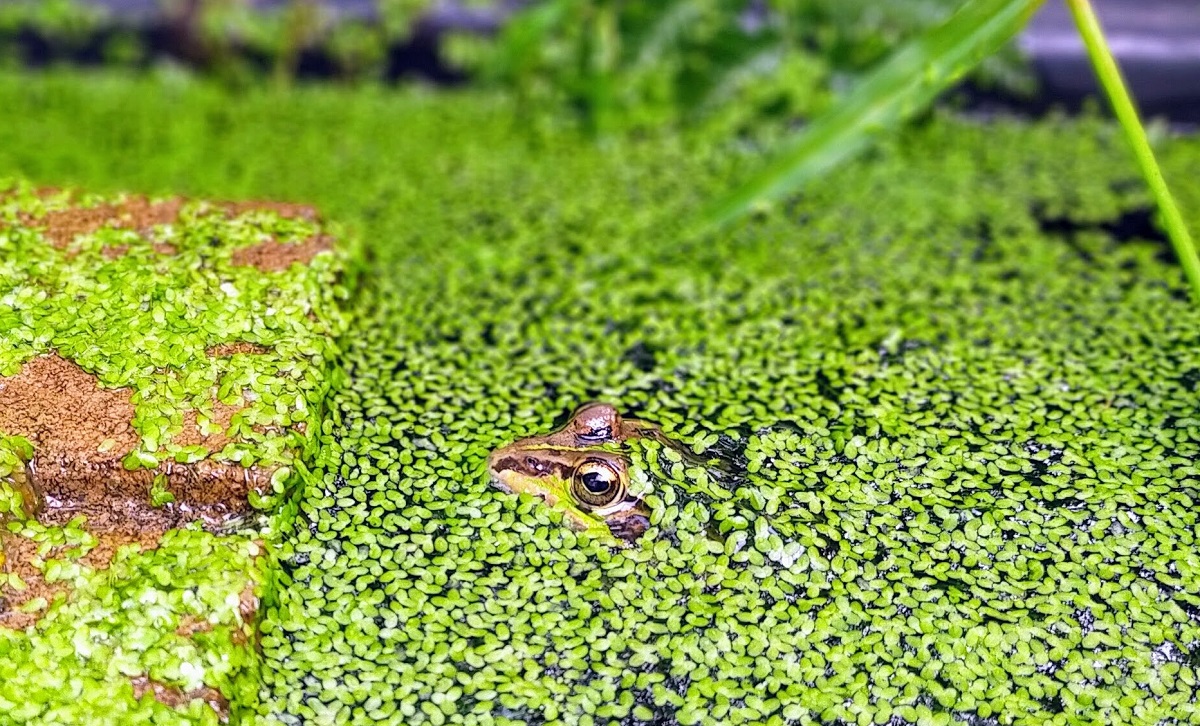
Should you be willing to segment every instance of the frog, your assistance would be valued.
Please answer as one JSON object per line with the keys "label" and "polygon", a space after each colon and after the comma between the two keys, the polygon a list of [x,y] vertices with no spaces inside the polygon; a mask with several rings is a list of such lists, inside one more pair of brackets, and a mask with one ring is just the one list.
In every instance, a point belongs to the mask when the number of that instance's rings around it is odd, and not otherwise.
{"label": "frog", "polygon": [[784,565],[794,561],[800,550],[785,526],[781,531],[761,509],[752,504],[746,475],[732,461],[695,452],[690,447],[667,436],[659,426],[648,421],[623,416],[613,404],[593,400],[577,408],[563,426],[547,434],[522,439],[491,452],[487,466],[492,483],[503,492],[534,495],[562,514],[564,525],[621,547],[633,547],[650,531],[681,545],[684,540],[705,540],[733,555],[752,543],[767,559]]}
{"label": "frog", "polygon": [[623,417],[613,405],[602,402],[589,402],[579,407],[562,427],[548,434],[526,438],[495,450],[489,457],[488,468],[492,483],[501,490],[513,494],[525,493],[540,497],[548,506],[561,512],[566,525],[575,530],[628,545],[637,541],[651,526],[651,510],[640,494],[631,489],[629,459],[623,448],[636,437],[659,435],[657,427],[643,421]]}

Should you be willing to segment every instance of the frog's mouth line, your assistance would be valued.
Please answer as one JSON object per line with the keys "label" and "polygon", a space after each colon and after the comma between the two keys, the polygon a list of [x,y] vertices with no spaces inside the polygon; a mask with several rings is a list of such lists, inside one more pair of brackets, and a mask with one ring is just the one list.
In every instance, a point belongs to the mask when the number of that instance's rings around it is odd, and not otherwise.
{"label": "frog's mouth line", "polygon": [[509,486],[495,474],[489,474],[489,478],[491,485],[508,494],[514,494],[513,489]]}
{"label": "frog's mouth line", "polygon": [[513,487],[495,474],[491,474],[490,477],[491,484],[502,492],[513,495],[524,493],[539,497],[548,505],[552,506],[556,503],[556,499],[547,493],[543,492],[536,492],[519,489]]}

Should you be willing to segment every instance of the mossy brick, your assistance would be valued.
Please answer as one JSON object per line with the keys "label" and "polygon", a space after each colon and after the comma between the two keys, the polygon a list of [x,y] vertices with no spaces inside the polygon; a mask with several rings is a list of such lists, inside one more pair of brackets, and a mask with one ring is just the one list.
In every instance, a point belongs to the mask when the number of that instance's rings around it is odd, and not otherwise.
{"label": "mossy brick", "polygon": [[[278,204],[218,204],[126,196],[108,199],[13,182],[0,199],[7,295],[0,311],[0,430],[33,443],[32,482],[56,508],[87,513],[118,511],[162,519],[219,521],[250,512],[252,499],[271,496],[273,476],[296,461],[319,424],[336,323],[337,259],[329,236],[310,207]],[[152,505],[148,494],[157,476],[175,497],[165,508]]]}
{"label": "mossy brick", "polygon": [[[258,698],[257,624],[260,600],[271,584],[267,542],[247,535],[208,534],[263,528],[311,455],[334,362],[342,259],[331,232],[310,206],[277,203],[214,203],[122,195],[105,197],[14,182],[0,184],[0,287],[0,492],[3,496],[0,573],[0,636],[14,663],[50,657],[64,637],[74,643],[73,656],[60,655],[54,674],[6,673],[0,711],[23,722],[113,721],[175,714],[202,722],[235,718]],[[55,677],[84,685],[84,699],[51,687]],[[115,695],[109,710],[97,698],[106,690]]]}
{"label": "mossy brick", "polygon": [[[78,520],[63,527],[41,527],[34,521],[9,533],[32,544],[38,557],[31,558],[46,578],[69,584],[71,590],[27,602],[23,610],[42,617],[21,631],[0,626],[0,716],[5,722],[32,724],[80,723],[116,725],[141,722],[209,724],[238,722],[258,699],[261,659],[256,643],[256,624],[262,599],[271,595],[271,576],[266,551],[252,537],[216,536],[193,527],[173,530],[156,540],[154,549],[141,550],[135,545],[112,549],[107,542],[93,538]],[[104,553],[99,563],[92,559],[98,550]]]}

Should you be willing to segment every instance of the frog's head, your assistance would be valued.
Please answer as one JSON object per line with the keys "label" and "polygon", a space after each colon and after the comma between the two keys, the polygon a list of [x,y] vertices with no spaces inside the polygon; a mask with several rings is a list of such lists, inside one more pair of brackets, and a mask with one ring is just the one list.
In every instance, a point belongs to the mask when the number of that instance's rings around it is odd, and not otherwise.
{"label": "frog's head", "polygon": [[563,427],[546,435],[523,439],[492,452],[488,469],[494,485],[507,492],[533,494],[564,515],[564,524],[618,544],[632,544],[650,529],[653,513],[658,535],[675,544],[707,538],[709,544],[735,556],[747,549],[757,553],[739,555],[751,563],[756,556],[788,568],[809,561],[803,545],[796,540],[796,528],[785,518],[775,518],[780,503],[769,487],[756,488],[736,460],[701,455],[667,436],[656,424],[622,417],[612,405],[591,402],[576,410]]}
{"label": "frog's head", "polygon": [[624,453],[625,443],[653,428],[643,422],[622,418],[613,406],[603,403],[590,403],[578,408],[564,427],[546,435],[527,438],[496,450],[489,457],[489,472],[494,485],[507,492],[532,494],[541,497],[549,505],[562,513],[567,524],[578,531],[587,531],[602,537],[611,536],[624,543],[634,543],[649,527],[649,508],[630,488],[629,459]]}

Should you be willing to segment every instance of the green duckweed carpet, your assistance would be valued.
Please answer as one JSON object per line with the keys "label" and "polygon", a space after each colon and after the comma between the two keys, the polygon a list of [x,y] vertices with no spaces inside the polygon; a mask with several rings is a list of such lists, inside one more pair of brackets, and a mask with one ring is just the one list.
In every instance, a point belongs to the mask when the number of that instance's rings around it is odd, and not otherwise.
{"label": "green duckweed carpet", "polygon": [[[973,122],[936,117],[744,226],[706,239],[680,239],[680,220],[755,162],[757,145],[665,136],[589,147],[568,133],[528,136],[506,105],[488,97],[315,90],[231,97],[205,87],[52,76],[39,82],[0,80],[0,100],[15,119],[0,130],[0,171],[108,187],[312,201],[359,232],[368,264],[346,348],[346,383],[334,394],[313,483],[298,496],[299,516],[282,537],[278,601],[264,616],[262,714],[269,723],[646,723],[891,724],[1200,723],[1200,550],[1197,546],[1200,318],[1155,226],[1135,170],[1114,129],[1095,121]],[[498,492],[484,474],[493,447],[552,429],[578,404],[595,398],[662,426],[667,435],[738,471],[737,506],[765,534],[740,547],[689,536],[702,512],[678,506],[633,548],[619,549],[573,532],[543,503]],[[1165,145],[1165,163],[1196,228],[1198,143],[1187,139]],[[659,463],[674,488],[704,476]],[[787,561],[767,556],[787,536]]]}

